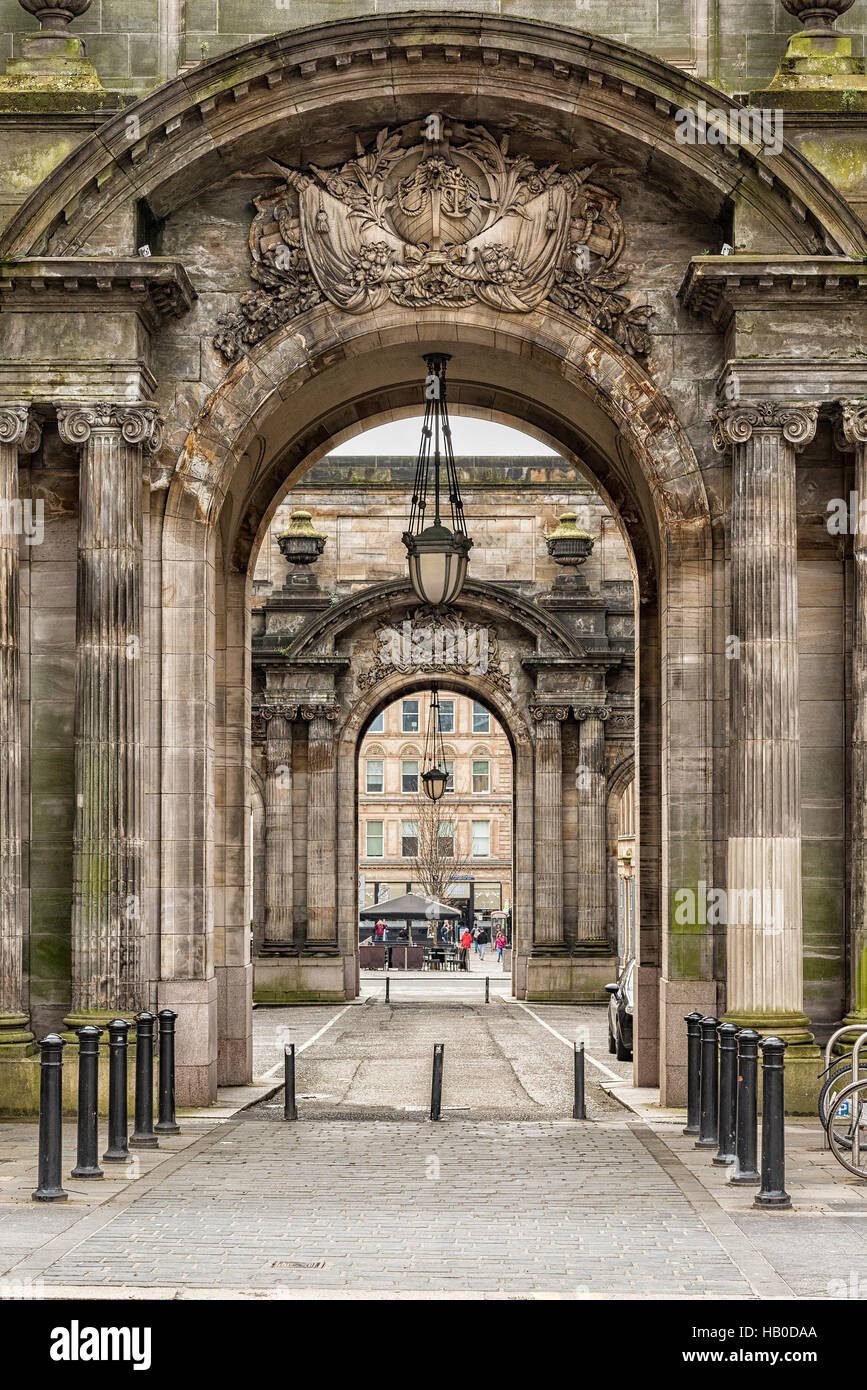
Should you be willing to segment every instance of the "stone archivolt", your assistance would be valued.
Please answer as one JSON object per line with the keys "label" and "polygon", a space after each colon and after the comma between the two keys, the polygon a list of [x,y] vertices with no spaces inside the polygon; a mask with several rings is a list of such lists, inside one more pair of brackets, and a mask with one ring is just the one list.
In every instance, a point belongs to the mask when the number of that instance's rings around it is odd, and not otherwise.
{"label": "stone archivolt", "polygon": [[281,187],[254,200],[257,211],[251,231],[252,276],[261,288],[242,295],[238,313],[222,317],[214,343],[228,361],[323,299],[350,313],[364,313],[389,301],[408,307],[487,305],[502,312],[529,313],[546,300],[599,327],[629,353],[640,357],[649,351],[648,318],[653,311],[618,293],[630,274],[619,264],[627,241],[616,194],[591,180],[597,165],[563,173],[555,164],[542,168],[526,155],[509,155],[507,135],[498,140],[487,128],[455,125],[461,139],[453,147],[449,128],[442,122],[441,139],[406,145],[406,129],[383,129],[366,150],[358,139],[355,157],[337,168],[296,170],[270,162],[285,180]]}

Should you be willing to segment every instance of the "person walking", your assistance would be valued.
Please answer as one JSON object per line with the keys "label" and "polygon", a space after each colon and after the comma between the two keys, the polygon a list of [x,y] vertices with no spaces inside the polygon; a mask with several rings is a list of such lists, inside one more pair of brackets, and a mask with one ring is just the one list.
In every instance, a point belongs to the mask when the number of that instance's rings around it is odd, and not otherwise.
{"label": "person walking", "polygon": [[468,928],[465,929],[460,939],[460,969],[464,971],[468,971],[468,954],[470,946],[473,944],[473,938]]}
{"label": "person walking", "polygon": [[490,941],[490,937],[486,926],[483,922],[478,931],[476,938],[476,945],[480,959],[484,962],[486,948]]}
{"label": "person walking", "polygon": [[376,944],[383,944],[386,937],[387,927],[385,921],[380,918],[375,924],[375,928],[374,928]]}
{"label": "person walking", "polygon": [[501,927],[494,942],[497,953],[498,963],[502,962],[503,951],[507,943],[507,940]]}

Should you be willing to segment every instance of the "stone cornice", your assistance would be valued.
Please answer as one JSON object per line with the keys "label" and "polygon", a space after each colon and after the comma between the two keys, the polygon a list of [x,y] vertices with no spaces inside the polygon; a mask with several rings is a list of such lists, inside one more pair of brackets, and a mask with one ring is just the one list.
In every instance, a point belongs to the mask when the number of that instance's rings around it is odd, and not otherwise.
{"label": "stone cornice", "polygon": [[785,441],[798,450],[806,446],[814,437],[818,416],[818,406],[807,404],[792,404],[784,402],[745,402],[719,408],[712,416],[714,448],[723,453],[731,445],[747,443],[755,432],[780,432]]}
{"label": "stone cornice", "polygon": [[32,257],[0,262],[0,306],[4,312],[44,312],[55,313],[113,310],[138,313],[150,330],[156,329],[163,320],[181,316],[190,309],[197,296],[182,262],[169,258],[147,257],[72,257]]}
{"label": "stone cornice", "polygon": [[38,448],[41,441],[41,424],[32,415],[28,403],[0,403],[0,444],[17,446],[20,453],[31,454]]}
{"label": "stone cornice", "polygon": [[766,255],[695,256],[690,262],[678,293],[681,303],[694,314],[708,316],[718,327],[725,328],[734,313],[741,309],[765,309],[771,311],[779,308],[833,306],[867,295],[867,262],[860,259],[832,256]]}

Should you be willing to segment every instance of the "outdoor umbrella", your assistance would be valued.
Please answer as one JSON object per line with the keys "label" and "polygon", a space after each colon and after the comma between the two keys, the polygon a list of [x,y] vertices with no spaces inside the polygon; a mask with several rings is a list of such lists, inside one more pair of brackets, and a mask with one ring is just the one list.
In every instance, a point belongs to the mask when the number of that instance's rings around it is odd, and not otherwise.
{"label": "outdoor umbrella", "polygon": [[432,899],[425,898],[413,893],[407,893],[397,898],[375,904],[361,910],[359,914],[361,919],[387,919],[412,921],[417,920],[429,921],[461,917],[460,911]]}

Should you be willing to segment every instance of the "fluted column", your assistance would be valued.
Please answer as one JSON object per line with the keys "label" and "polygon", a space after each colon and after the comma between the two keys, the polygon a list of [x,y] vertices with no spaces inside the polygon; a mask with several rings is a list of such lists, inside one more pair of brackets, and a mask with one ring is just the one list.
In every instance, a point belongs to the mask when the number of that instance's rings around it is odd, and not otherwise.
{"label": "fluted column", "polygon": [[21,887],[21,733],[19,540],[21,531],[21,506],[18,494],[18,454],[32,452],[40,441],[40,430],[25,404],[4,404],[0,406],[0,1047],[31,1042],[23,983],[23,933]]}
{"label": "fluted column", "polygon": [[606,786],[604,761],[605,739],[605,724],[611,712],[604,706],[576,707],[575,714],[579,722],[578,837],[577,927],[578,931],[577,949],[586,954],[611,954],[606,931],[607,869]]}
{"label": "fluted column", "polygon": [[843,442],[855,450],[854,504],[855,510],[850,526],[853,531],[853,569],[852,694],[853,712],[851,742],[850,838],[851,906],[850,976],[850,1010],[844,1021],[867,1025],[867,519],[862,521],[862,504],[867,514],[867,401],[843,401],[841,419]]}
{"label": "fluted column", "polygon": [[339,706],[322,704],[301,707],[301,714],[308,727],[308,831],[307,854],[307,912],[306,945],[308,949],[337,948],[336,899],[336,795],[335,722],[339,714]]}
{"label": "fluted column", "polygon": [[293,937],[293,896],[294,892],[293,855],[293,739],[292,723],[297,711],[289,707],[271,706],[260,709],[266,728],[265,829],[265,945],[289,945]]}
{"label": "fluted column", "polygon": [[797,565],[796,452],[814,438],[817,407],[773,403],[743,404],[721,408],[714,417],[714,444],[719,450],[732,446],[731,587],[731,635],[739,645],[731,648],[727,884],[727,1018],[783,1033],[791,1043],[812,1041],[803,1007]]}
{"label": "fluted column", "polygon": [[534,909],[534,951],[564,950],[563,903],[563,870],[562,755],[561,724],[569,715],[569,706],[535,705],[530,710],[535,726],[535,792],[534,825],[535,896]]}
{"label": "fluted column", "polygon": [[142,483],[145,452],[159,449],[163,423],[154,404],[141,403],[58,408],[60,435],[68,443],[81,446],[79,499],[75,722],[75,808],[73,850],[72,1003],[69,1026],[92,1020],[93,1014],[133,1013],[147,1003],[142,921],[144,836],[143,764],[142,589]]}

